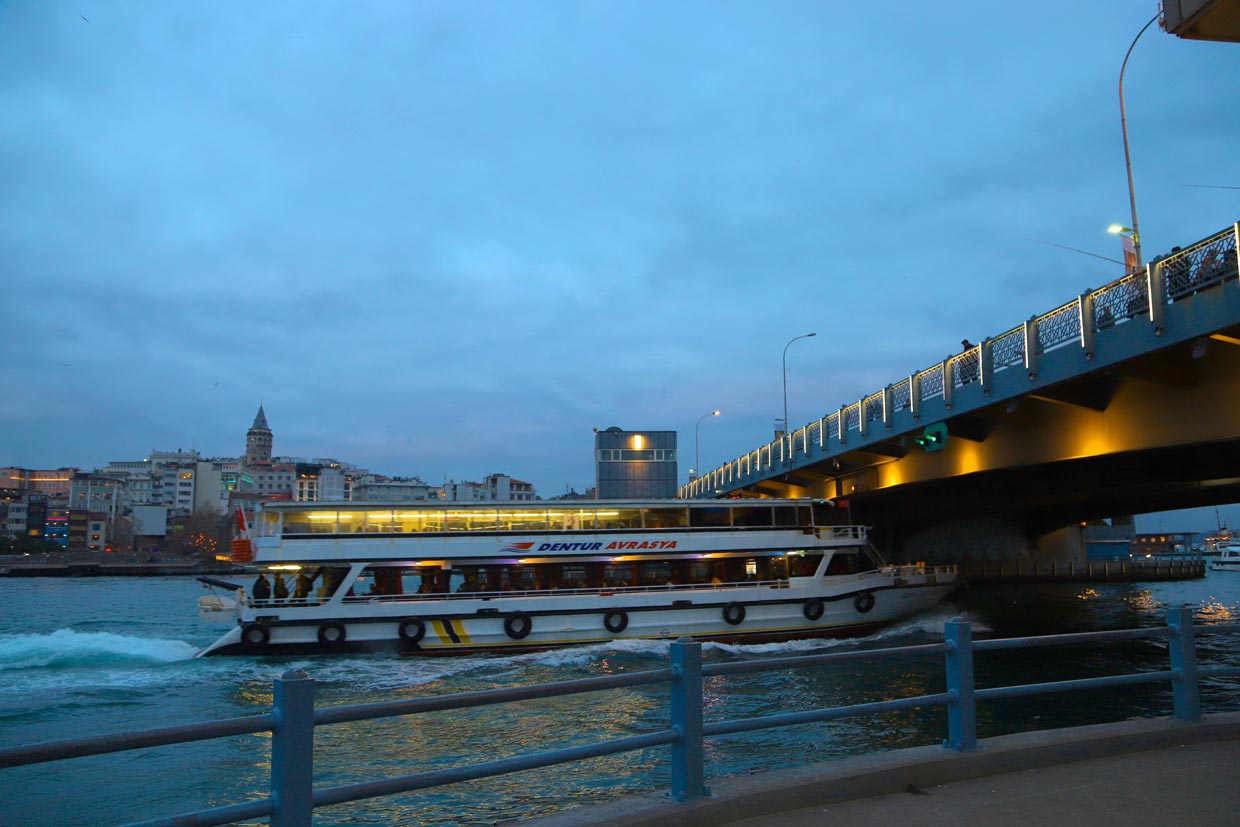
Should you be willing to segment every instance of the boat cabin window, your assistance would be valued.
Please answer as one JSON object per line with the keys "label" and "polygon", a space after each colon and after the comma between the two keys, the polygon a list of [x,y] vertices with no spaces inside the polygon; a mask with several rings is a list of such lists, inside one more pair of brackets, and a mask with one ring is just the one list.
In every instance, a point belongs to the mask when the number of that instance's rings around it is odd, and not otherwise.
{"label": "boat cabin window", "polygon": [[776,527],[793,527],[798,526],[807,527],[813,525],[811,507],[799,505],[791,505],[787,506],[778,506],[773,509]]}
{"label": "boat cabin window", "polygon": [[620,509],[599,509],[596,513],[596,528],[603,530],[610,529],[629,529],[642,528],[642,513],[640,508],[622,508]]}
{"label": "boat cabin window", "polygon": [[783,580],[788,579],[788,558],[784,556],[777,556],[779,557],[765,558],[769,560],[769,575],[760,579]]}
{"label": "boat cabin window", "polygon": [[646,586],[670,585],[675,583],[669,562],[649,562],[640,565],[640,571],[639,584]]}
{"label": "boat cabin window", "polygon": [[280,517],[278,513],[269,511],[259,513],[256,521],[259,535],[269,537],[278,535],[280,523]]}
{"label": "boat cabin window", "polygon": [[[713,506],[660,506],[641,508],[595,507],[547,509],[510,506],[506,509],[477,508],[394,510],[355,507],[351,509],[292,508],[263,512],[258,521],[258,533],[273,536],[280,525],[284,536],[323,534],[399,534],[441,532],[527,532],[699,528],[810,526],[814,524],[815,509],[808,505],[768,505],[755,501],[751,503]],[[819,523],[825,525],[848,517],[845,510],[820,506]]]}
{"label": "boat cabin window", "polygon": [[804,577],[813,576],[822,560],[824,554],[818,553],[794,552],[787,556],[791,576],[795,577],[799,576]]}
{"label": "boat cabin window", "polygon": [[716,527],[728,527],[731,523],[731,509],[727,507],[716,507],[712,508],[690,508],[690,526],[695,527],[709,528]]}
{"label": "boat cabin window", "polygon": [[288,511],[283,513],[283,525],[282,532],[285,536],[310,533],[310,525],[309,514],[306,512],[300,512]]}
{"label": "boat cabin window", "polygon": [[828,564],[825,575],[835,575],[854,574],[874,570],[878,567],[868,556],[855,552],[836,551]]}
{"label": "boat cabin window", "polygon": [[691,561],[688,567],[687,580],[688,584],[699,584],[716,582],[723,583],[723,566],[721,560],[703,560],[701,561]]}
{"label": "boat cabin window", "polygon": [[362,533],[365,527],[366,513],[359,511],[343,511],[338,513],[337,518],[337,533]]}
{"label": "boat cabin window", "polygon": [[772,508],[768,506],[741,506],[733,508],[733,525],[739,527],[772,527]]}
{"label": "boat cabin window", "polygon": [[541,567],[543,579],[541,587],[545,589],[554,589],[558,588],[571,589],[587,588],[591,586],[587,576],[587,568],[585,564],[549,564]]}
{"label": "boat cabin window", "polygon": [[645,528],[684,528],[689,526],[688,509],[684,508],[643,508],[643,523]]}
{"label": "boat cabin window", "polygon": [[629,563],[610,563],[603,566],[603,587],[624,587],[637,585],[634,574],[635,565]]}

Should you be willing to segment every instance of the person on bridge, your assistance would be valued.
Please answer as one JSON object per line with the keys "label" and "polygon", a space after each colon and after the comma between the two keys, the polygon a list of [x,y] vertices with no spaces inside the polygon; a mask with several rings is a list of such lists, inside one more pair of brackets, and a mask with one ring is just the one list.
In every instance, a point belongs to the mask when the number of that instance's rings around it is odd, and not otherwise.
{"label": "person on bridge", "polygon": [[[973,381],[977,376],[977,366],[976,362],[965,362],[961,361],[960,368],[961,384],[967,384]],[[967,353],[976,347],[966,338],[961,341],[962,349],[962,353]]]}

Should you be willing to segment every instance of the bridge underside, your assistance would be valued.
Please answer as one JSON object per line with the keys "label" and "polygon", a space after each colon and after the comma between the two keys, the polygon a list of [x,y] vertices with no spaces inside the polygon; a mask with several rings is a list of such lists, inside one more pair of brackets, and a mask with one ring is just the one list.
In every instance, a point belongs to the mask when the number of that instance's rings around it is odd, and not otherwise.
{"label": "bridge underside", "polygon": [[1112,454],[981,473],[849,496],[854,520],[874,526],[874,541],[897,559],[992,557],[1026,551],[1036,546],[1039,539],[1073,523],[1100,520],[1120,515],[1240,502],[1240,438],[1224,441]]}

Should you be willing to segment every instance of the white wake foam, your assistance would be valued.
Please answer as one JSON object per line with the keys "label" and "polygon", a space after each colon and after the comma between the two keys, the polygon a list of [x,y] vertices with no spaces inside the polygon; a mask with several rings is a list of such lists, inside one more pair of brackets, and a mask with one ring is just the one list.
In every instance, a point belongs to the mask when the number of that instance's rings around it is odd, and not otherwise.
{"label": "white wake foam", "polygon": [[47,635],[24,635],[0,637],[0,672],[21,669],[47,668],[54,669],[154,665],[190,659],[196,651],[192,645],[181,641],[141,638],[102,632],[81,633],[68,629],[61,629]]}

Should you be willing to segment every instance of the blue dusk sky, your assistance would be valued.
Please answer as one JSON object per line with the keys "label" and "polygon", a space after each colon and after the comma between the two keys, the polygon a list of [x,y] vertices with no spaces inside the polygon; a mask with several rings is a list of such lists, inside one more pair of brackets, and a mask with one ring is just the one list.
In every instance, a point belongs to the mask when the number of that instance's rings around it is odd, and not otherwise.
{"label": "blue dusk sky", "polygon": [[[149,2],[12,0],[0,6],[0,354],[0,465],[87,467],[182,447],[234,457],[262,399],[281,455],[339,458],[384,474],[472,480],[499,471],[533,482],[544,497],[593,484],[592,427],[678,430],[682,481],[693,464],[695,422],[713,408],[724,413],[700,425],[701,465],[710,468],[767,442],[782,411],[781,352],[791,336],[817,332],[788,350],[788,402],[794,427],[957,352],[960,339],[990,336],[1121,275],[1122,266],[1050,244],[1120,258],[1107,224],[1130,221],[1116,84],[1126,49],[1158,5],[1148,0],[1048,3],[606,2]],[[1136,189],[1147,258],[1217,231],[1240,218],[1240,45],[1179,40],[1152,25],[1136,45],[1124,79]]]}

